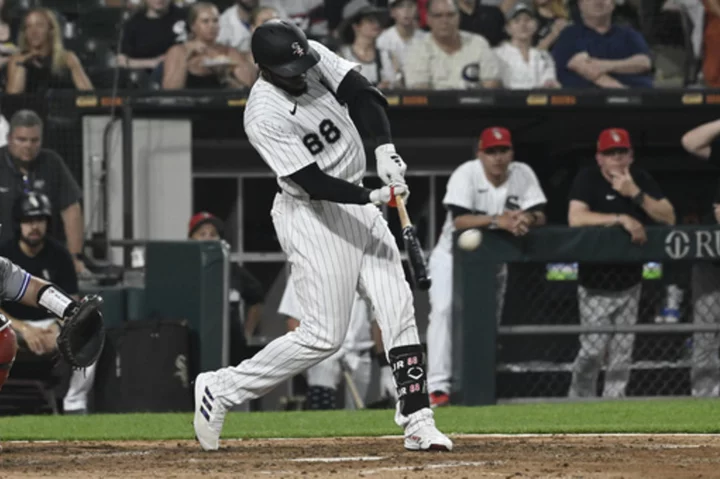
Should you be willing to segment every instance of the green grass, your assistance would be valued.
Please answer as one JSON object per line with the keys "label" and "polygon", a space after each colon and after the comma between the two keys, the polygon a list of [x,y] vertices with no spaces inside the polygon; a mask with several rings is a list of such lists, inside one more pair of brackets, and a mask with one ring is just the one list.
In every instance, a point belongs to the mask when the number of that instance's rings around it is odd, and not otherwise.
{"label": "green grass", "polygon": [[[720,400],[666,400],[547,404],[507,405],[484,407],[451,407],[436,410],[436,420],[441,430],[451,433],[720,433]],[[0,418],[0,440],[143,440],[190,439],[194,438],[191,414],[120,414],[116,415],[68,416],[32,416]],[[402,433],[393,421],[393,410],[367,410],[359,411],[233,413],[226,419],[223,438],[319,437],[332,436],[374,436]]]}

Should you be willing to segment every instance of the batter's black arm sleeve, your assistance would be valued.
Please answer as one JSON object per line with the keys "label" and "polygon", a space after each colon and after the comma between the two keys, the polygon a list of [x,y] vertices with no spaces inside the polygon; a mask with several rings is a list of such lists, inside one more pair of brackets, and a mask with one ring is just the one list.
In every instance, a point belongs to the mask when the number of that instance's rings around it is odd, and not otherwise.
{"label": "batter's black arm sleeve", "polygon": [[305,167],[290,175],[289,178],[305,190],[313,200],[324,200],[338,203],[355,204],[365,204],[370,202],[370,190],[364,187],[358,186],[343,180],[329,176],[321,171],[316,162]]}
{"label": "batter's black arm sleeve", "polygon": [[363,76],[355,70],[351,70],[346,75],[337,89],[337,98],[343,103],[347,104],[350,115],[357,128],[375,141],[376,145],[382,145],[392,142],[390,123],[386,113],[387,101],[381,92],[376,88]]}

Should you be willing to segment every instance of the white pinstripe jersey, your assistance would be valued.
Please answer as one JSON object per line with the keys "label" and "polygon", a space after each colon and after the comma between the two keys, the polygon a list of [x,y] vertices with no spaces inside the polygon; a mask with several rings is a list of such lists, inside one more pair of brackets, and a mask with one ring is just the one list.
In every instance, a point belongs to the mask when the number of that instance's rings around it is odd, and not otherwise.
{"label": "white pinstripe jersey", "polygon": [[[443,203],[446,207],[451,205],[460,207],[471,211],[476,214],[489,215],[501,215],[507,210],[526,210],[540,204],[546,203],[547,199],[534,172],[527,164],[513,161],[509,164],[507,180],[501,185],[496,187],[488,181],[482,163],[478,158],[464,163],[455,170],[449,179]],[[436,247],[452,253],[452,235],[455,230],[452,214],[448,211],[441,235]]]}
{"label": "white pinstripe jersey", "polygon": [[304,190],[287,177],[315,161],[325,174],[359,185],[366,171],[366,159],[361,136],[350,117],[347,107],[339,103],[335,96],[338,86],[349,71],[358,68],[357,64],[348,61],[338,56],[318,42],[310,41],[311,47],[320,54],[320,62],[307,71],[308,92],[300,96],[293,96],[260,77],[252,88],[246,106],[244,118],[244,128],[252,145],[277,176],[279,186],[286,192],[294,196],[306,197]]}

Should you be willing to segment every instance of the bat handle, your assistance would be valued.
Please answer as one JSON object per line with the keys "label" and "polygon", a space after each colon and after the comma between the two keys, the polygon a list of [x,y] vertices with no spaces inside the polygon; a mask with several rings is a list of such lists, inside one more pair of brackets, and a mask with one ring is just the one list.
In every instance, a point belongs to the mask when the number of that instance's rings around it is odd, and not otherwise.
{"label": "bat handle", "polygon": [[402,229],[411,225],[410,219],[407,211],[404,199],[400,196],[395,196],[396,204],[397,209]]}

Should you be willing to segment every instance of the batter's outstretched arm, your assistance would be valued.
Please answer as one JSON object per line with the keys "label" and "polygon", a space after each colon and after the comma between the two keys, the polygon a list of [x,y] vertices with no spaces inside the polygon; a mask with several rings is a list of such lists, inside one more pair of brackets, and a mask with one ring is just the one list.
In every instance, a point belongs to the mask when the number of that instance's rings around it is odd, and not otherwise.
{"label": "batter's outstretched arm", "polygon": [[370,196],[371,190],[328,175],[321,171],[316,162],[311,164],[290,175],[289,178],[303,188],[312,199],[321,200],[325,200],[339,203],[360,204],[365,204],[370,202]]}

